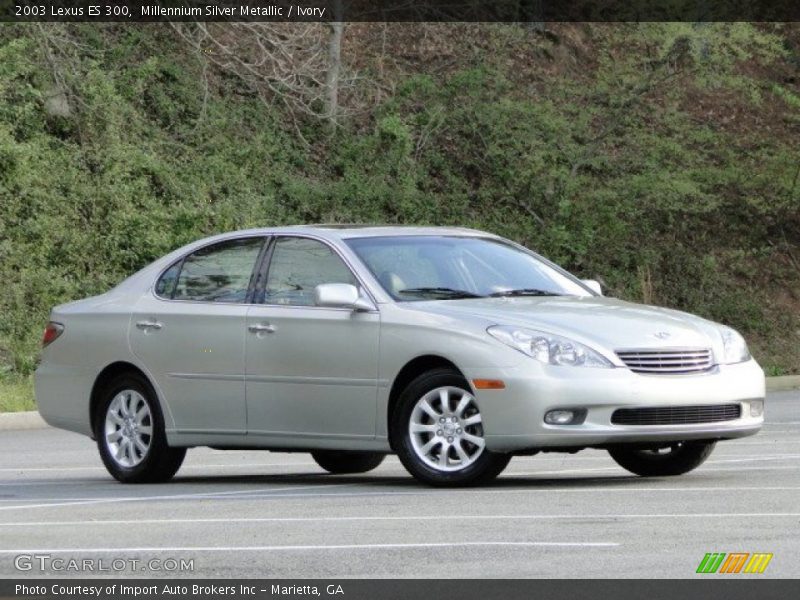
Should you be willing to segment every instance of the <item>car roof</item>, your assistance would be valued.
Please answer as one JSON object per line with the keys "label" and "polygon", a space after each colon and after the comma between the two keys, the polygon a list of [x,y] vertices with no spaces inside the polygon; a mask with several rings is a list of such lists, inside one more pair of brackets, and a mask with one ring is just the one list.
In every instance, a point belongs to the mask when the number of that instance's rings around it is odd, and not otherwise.
{"label": "car roof", "polygon": [[196,240],[165,255],[123,281],[114,289],[123,292],[144,284],[151,285],[153,276],[183,256],[200,248],[214,243],[246,236],[291,235],[307,235],[334,243],[347,239],[362,237],[419,236],[429,235],[438,236],[479,237],[502,239],[495,235],[474,229],[454,227],[374,225],[352,224],[312,224],[264,228],[257,228],[226,232]]}
{"label": "car roof", "polygon": [[285,235],[310,233],[316,236],[328,239],[345,239],[363,237],[420,236],[429,235],[437,236],[496,237],[492,234],[478,230],[459,227],[425,226],[370,225],[362,224],[334,224],[314,224],[252,229],[225,233],[224,237],[234,237],[238,235],[271,234]]}

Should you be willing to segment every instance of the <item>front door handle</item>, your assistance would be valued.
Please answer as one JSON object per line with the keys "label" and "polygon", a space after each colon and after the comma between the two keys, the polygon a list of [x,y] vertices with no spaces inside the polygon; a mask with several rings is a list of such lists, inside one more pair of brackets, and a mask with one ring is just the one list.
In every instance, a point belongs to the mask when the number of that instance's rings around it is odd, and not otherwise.
{"label": "front door handle", "polygon": [[275,332],[276,328],[270,324],[258,324],[256,325],[252,325],[248,326],[248,331],[255,333],[260,333],[262,332],[271,333]]}
{"label": "front door handle", "polygon": [[139,321],[135,324],[137,328],[144,331],[152,329],[155,330],[159,330],[163,328],[163,324],[157,321]]}

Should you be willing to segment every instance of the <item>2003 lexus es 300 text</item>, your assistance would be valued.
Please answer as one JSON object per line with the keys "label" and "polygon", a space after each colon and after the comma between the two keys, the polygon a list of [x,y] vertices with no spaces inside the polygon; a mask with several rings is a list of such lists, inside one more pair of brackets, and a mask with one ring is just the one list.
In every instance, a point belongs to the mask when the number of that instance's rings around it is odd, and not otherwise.
{"label": "2003 lexus es 300 text", "polygon": [[488,481],[500,473],[514,454],[605,448],[622,467],[642,476],[679,475],[700,466],[718,441],[755,434],[763,424],[764,375],[737,331],[689,314],[602,297],[596,281],[581,281],[530,250],[491,234],[459,228],[306,226],[242,231],[201,240],[165,256],[102,295],[56,307],[45,330],[42,360],[35,377],[40,414],[52,425],[94,437],[106,469],[123,483],[164,481],[174,476],[190,446],[311,452],[318,464],[332,473],[363,473],[379,465],[386,453],[394,452],[415,478],[434,485],[465,485]]}

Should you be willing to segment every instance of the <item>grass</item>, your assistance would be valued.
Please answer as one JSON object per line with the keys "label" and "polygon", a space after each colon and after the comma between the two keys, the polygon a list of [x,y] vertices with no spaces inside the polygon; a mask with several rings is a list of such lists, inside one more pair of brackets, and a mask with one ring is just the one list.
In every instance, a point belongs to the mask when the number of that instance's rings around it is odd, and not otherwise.
{"label": "grass", "polygon": [[10,376],[0,378],[0,413],[9,412],[31,411],[36,409],[34,398],[33,385],[33,377]]}
{"label": "grass", "polygon": [[763,369],[767,377],[771,377],[788,375],[789,371],[781,366],[768,364],[763,366]]}

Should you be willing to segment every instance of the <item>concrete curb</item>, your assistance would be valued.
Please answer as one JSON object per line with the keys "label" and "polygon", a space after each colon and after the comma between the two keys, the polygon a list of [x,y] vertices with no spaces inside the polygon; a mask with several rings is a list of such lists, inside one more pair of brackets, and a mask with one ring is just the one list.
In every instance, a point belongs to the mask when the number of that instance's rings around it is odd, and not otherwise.
{"label": "concrete curb", "polygon": [[28,412],[0,413],[0,431],[9,430],[21,430],[40,429],[49,427],[39,414],[38,411],[30,411]]}
{"label": "concrete curb", "polygon": [[[0,431],[13,430],[22,430],[41,429],[49,427],[39,414],[37,410],[28,412],[0,413]],[[800,375],[788,376],[770,377],[766,378],[766,388],[768,392],[781,391],[787,391],[796,389],[800,389]]]}
{"label": "concrete curb", "polygon": [[800,375],[791,375],[787,376],[766,377],[766,387],[767,391],[786,391],[800,388]]}

